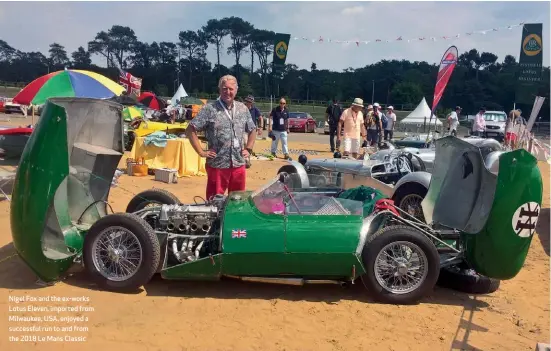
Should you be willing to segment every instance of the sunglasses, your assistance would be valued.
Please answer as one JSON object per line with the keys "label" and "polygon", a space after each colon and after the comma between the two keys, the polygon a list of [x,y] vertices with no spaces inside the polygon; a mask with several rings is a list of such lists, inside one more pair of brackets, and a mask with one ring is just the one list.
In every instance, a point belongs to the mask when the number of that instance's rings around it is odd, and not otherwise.
{"label": "sunglasses", "polygon": [[282,102],[278,103],[281,105],[286,105],[286,103]]}

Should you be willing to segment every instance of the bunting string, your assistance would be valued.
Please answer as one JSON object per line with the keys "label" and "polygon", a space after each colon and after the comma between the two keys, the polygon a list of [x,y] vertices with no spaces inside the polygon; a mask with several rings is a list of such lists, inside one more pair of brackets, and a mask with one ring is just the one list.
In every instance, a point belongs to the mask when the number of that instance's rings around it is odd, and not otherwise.
{"label": "bunting string", "polygon": [[[461,37],[461,33],[459,34],[443,36],[421,37],[414,37],[407,39],[402,36],[400,36],[394,39],[385,39],[363,40],[352,39],[350,40],[338,40],[327,38],[320,36],[319,38],[315,39],[304,37],[293,37],[292,39],[296,41],[299,40],[315,43],[332,43],[348,45],[354,43],[359,47],[361,44],[366,45],[372,43],[374,43],[408,42],[407,43],[419,41],[432,41],[456,39]],[[473,31],[465,33],[463,34],[467,36],[480,35],[485,35],[492,32],[497,32],[505,30],[511,30],[517,27],[523,26],[525,22],[520,22],[522,23],[488,29]]]}

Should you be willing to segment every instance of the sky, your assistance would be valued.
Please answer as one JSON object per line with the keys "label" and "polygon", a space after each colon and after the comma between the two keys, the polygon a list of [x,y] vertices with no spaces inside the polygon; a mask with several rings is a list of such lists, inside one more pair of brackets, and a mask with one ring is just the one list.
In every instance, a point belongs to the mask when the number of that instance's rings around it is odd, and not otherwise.
{"label": "sky", "polygon": [[[460,54],[473,48],[496,54],[500,63],[507,54],[519,57],[522,27],[492,31],[492,29],[522,23],[543,23],[544,65],[549,67],[549,54],[546,49],[550,36],[550,2],[479,2],[382,2],[208,2],[0,2],[0,38],[21,51],[39,51],[48,56],[48,45],[56,41],[65,47],[69,55],[80,46],[86,47],[88,41],[93,40],[98,31],[109,29],[114,24],[132,27],[140,41],[177,41],[179,31],[200,29],[209,19],[236,16],[248,21],[256,28],[291,34],[287,62],[309,70],[313,62],[321,69],[341,71],[349,67],[357,68],[386,59],[401,59],[439,63],[442,55],[450,45],[456,45]],[[223,51],[221,63],[231,67],[235,62],[234,58]],[[207,57],[213,65],[216,60],[216,48],[209,46]],[[250,54],[244,53],[240,63],[250,66]],[[105,66],[105,58],[93,56],[93,62]],[[468,36],[465,33],[490,29],[487,33]],[[347,44],[328,43],[328,39],[351,42]],[[418,37],[427,37],[422,41],[406,41]],[[355,41],[371,41],[358,46]],[[443,36],[454,37],[444,41]],[[395,41],[400,36],[405,40]]]}

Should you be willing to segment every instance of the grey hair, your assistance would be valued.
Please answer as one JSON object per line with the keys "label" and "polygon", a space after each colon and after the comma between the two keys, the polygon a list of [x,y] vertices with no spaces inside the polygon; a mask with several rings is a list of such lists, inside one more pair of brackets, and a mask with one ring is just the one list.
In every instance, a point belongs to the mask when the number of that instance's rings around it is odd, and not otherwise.
{"label": "grey hair", "polygon": [[230,75],[226,75],[221,77],[218,84],[218,88],[221,88],[224,83],[228,81],[234,81],[236,85],[236,88],[238,88],[237,80],[234,76]]}

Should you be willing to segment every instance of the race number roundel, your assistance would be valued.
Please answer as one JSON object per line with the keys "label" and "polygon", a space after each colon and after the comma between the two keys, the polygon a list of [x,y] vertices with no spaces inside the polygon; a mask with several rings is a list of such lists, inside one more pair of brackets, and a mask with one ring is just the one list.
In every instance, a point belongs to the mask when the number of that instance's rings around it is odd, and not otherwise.
{"label": "race number roundel", "polygon": [[535,231],[540,210],[540,205],[535,202],[529,202],[520,206],[515,212],[512,218],[512,227],[516,234],[520,237],[527,238],[533,235]]}

